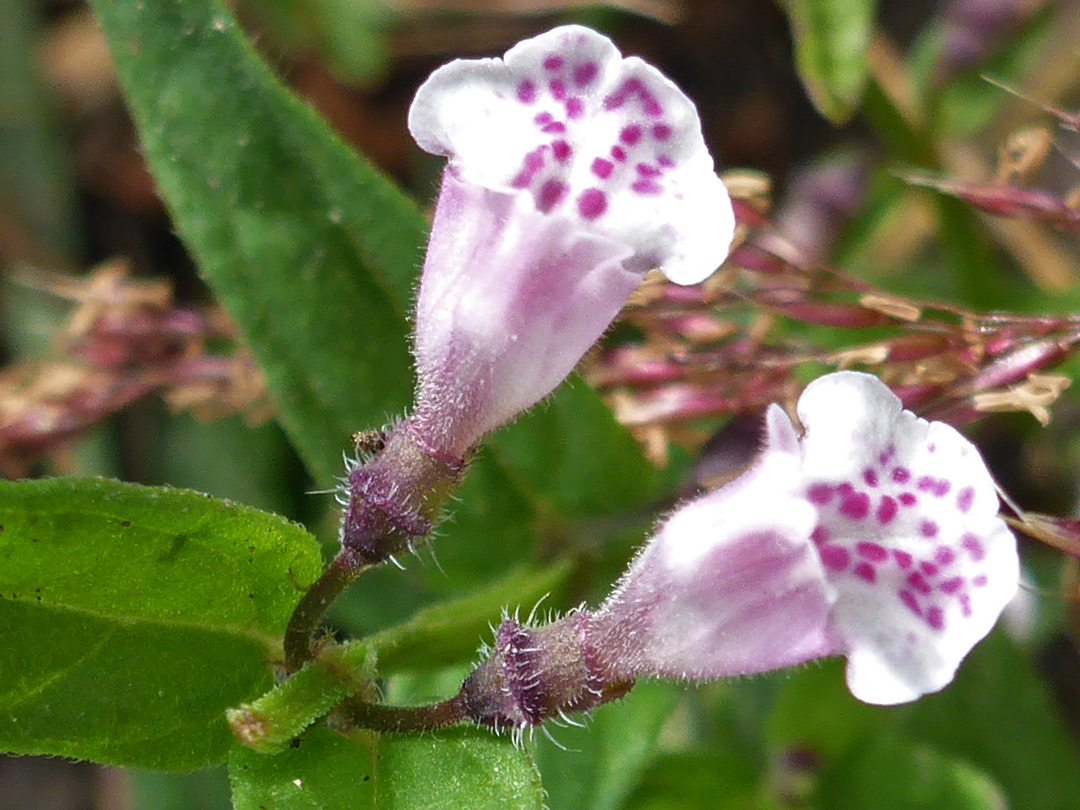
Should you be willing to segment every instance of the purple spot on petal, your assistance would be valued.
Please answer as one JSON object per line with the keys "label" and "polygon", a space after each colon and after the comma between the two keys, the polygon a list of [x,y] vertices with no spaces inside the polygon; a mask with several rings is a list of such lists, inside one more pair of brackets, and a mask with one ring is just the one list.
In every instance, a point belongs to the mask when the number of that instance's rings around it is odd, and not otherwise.
{"label": "purple spot on petal", "polygon": [[599,157],[594,159],[591,165],[591,170],[594,175],[601,179],[607,179],[612,173],[614,166],[610,161]]}
{"label": "purple spot on petal", "polygon": [[884,466],[891,460],[895,453],[895,447],[890,444],[886,449],[879,454],[878,460],[880,465]]}
{"label": "purple spot on petal", "polygon": [[826,568],[836,571],[842,571],[846,569],[850,560],[849,552],[841,546],[827,545],[820,548],[819,553],[822,563]]}
{"label": "purple spot on petal", "polygon": [[919,567],[922,573],[927,576],[934,577],[939,573],[939,569],[937,565],[928,561],[921,561]]}
{"label": "purple spot on petal", "polygon": [[916,615],[922,617],[922,612],[918,604],[917,598],[909,590],[901,590],[898,595],[901,601]]}
{"label": "purple spot on petal", "polygon": [[859,555],[874,562],[884,562],[889,556],[887,549],[877,543],[867,542],[859,542],[856,546],[856,550]]}
{"label": "purple spot on petal", "polygon": [[851,484],[847,482],[843,482],[837,487],[837,491],[841,497],[847,497],[855,492],[854,488]]}
{"label": "purple spot on petal", "polygon": [[667,140],[674,132],[670,126],[661,123],[653,126],[652,131],[653,136],[656,140],[661,141]]}
{"label": "purple spot on petal", "polygon": [[643,109],[647,115],[654,118],[663,114],[663,107],[653,95],[643,91],[642,96]]}
{"label": "purple spot on petal", "polygon": [[905,551],[894,549],[892,552],[894,558],[900,567],[902,569],[907,570],[913,565],[913,556],[909,553]]}
{"label": "purple spot on petal", "polygon": [[566,98],[566,87],[564,82],[556,79],[551,81],[549,84],[549,90],[555,99],[560,101]]}
{"label": "purple spot on petal", "polygon": [[899,494],[898,499],[900,503],[905,506],[914,506],[917,502],[917,497],[913,493],[907,492]]}
{"label": "purple spot on petal", "polygon": [[938,524],[931,520],[923,520],[920,524],[919,531],[922,536],[926,538],[932,538],[937,536],[939,529]]}
{"label": "purple spot on petal", "polygon": [[642,134],[640,126],[634,125],[628,125],[622,129],[619,135],[619,140],[628,146],[632,146],[640,140]]}
{"label": "purple spot on petal", "polygon": [[955,552],[950,548],[946,546],[941,546],[936,549],[934,557],[934,561],[941,566],[948,566],[955,562],[956,556]]}
{"label": "purple spot on petal", "polygon": [[559,70],[563,66],[564,62],[562,57],[558,55],[549,55],[543,62],[544,70],[553,71]]}
{"label": "purple spot on petal", "polygon": [[980,574],[972,578],[972,583],[974,587],[985,587],[988,583],[988,577],[984,574]]}
{"label": "purple spot on petal", "polygon": [[817,505],[827,505],[832,499],[833,489],[830,485],[823,483],[812,484],[808,489],[807,494],[808,499],[813,503]]}
{"label": "purple spot on petal", "polygon": [[606,111],[613,111],[619,109],[625,104],[626,98],[626,93],[617,93],[608,96],[604,99],[603,106]]}
{"label": "purple spot on petal", "polygon": [[534,84],[527,79],[520,82],[516,88],[516,97],[518,101],[524,104],[530,104],[536,100],[536,89]]}
{"label": "purple spot on petal", "polygon": [[982,561],[986,556],[986,551],[980,539],[971,533],[966,533],[961,538],[960,544],[969,554],[974,561]]}
{"label": "purple spot on petal", "polygon": [[549,112],[541,112],[534,117],[534,122],[539,125],[545,125],[551,123],[554,119],[553,115]]}
{"label": "purple spot on petal", "polygon": [[886,525],[894,519],[898,512],[899,508],[895,499],[890,496],[883,496],[879,504],[876,515],[878,522],[882,525]]}
{"label": "purple spot on petal", "polygon": [[934,606],[928,609],[926,619],[929,626],[933,629],[939,631],[943,630],[945,625],[944,613],[940,607]]}
{"label": "purple spot on petal", "polygon": [[675,161],[671,157],[667,155],[659,155],[657,158],[657,164],[663,168],[670,168],[675,165]]}
{"label": "purple spot on petal", "polygon": [[577,119],[584,113],[584,102],[579,97],[570,97],[565,101],[565,106],[567,117],[571,119]]}
{"label": "purple spot on petal", "polygon": [[582,192],[578,199],[578,210],[582,217],[586,219],[593,220],[601,216],[606,210],[607,206],[606,195],[600,189],[590,188]]}
{"label": "purple spot on petal", "polygon": [[568,142],[560,139],[553,142],[552,147],[553,154],[556,160],[564,163],[569,160],[572,154],[572,148]]}
{"label": "purple spot on petal", "polygon": [[635,94],[644,91],[644,86],[640,79],[633,77],[625,81],[621,89],[622,92]]}
{"label": "purple spot on petal", "polygon": [[969,618],[972,614],[972,608],[969,595],[965,594],[961,594],[959,597],[959,601],[961,606],[962,615]]}
{"label": "purple spot on petal", "polygon": [[942,497],[948,493],[951,488],[951,483],[945,479],[936,479],[930,476],[922,476],[918,481],[916,487],[921,491],[929,492],[936,497]]}
{"label": "purple spot on petal", "polygon": [[594,80],[598,73],[598,66],[593,62],[586,62],[576,66],[573,70],[573,79],[575,84],[579,87],[585,87]]}
{"label": "purple spot on petal", "polygon": [[846,517],[853,520],[861,520],[866,518],[870,512],[870,498],[866,493],[856,492],[849,495],[843,499],[839,507],[840,513]]}
{"label": "purple spot on petal", "polygon": [[854,566],[853,571],[855,576],[867,582],[872,584],[876,582],[877,575],[875,570],[871,564],[865,561],[861,561]]}
{"label": "purple spot on petal", "polygon": [[907,584],[920,593],[925,594],[931,593],[932,589],[931,587],[920,572],[914,572],[906,578]]}
{"label": "purple spot on petal", "polygon": [[644,163],[638,163],[635,167],[636,172],[643,177],[659,177],[662,173],[658,167]]}
{"label": "purple spot on petal", "polygon": [[903,467],[895,467],[892,472],[892,479],[895,483],[904,484],[910,480],[911,474],[907,468]]}
{"label": "purple spot on petal", "polygon": [[662,193],[662,188],[659,184],[652,180],[638,180],[631,184],[630,189],[637,193],[645,195],[656,195]]}
{"label": "purple spot on petal", "polygon": [[938,587],[941,592],[948,594],[954,594],[958,592],[963,588],[964,582],[964,577],[953,577],[940,583]]}
{"label": "purple spot on petal", "polygon": [[936,449],[936,445],[932,442],[927,448],[929,453],[935,453]]}
{"label": "purple spot on petal", "polygon": [[820,545],[828,542],[830,538],[829,532],[822,525],[816,525],[811,534],[811,539],[815,544]]}
{"label": "purple spot on petal", "polygon": [[624,149],[617,145],[611,148],[611,155],[614,160],[621,162],[626,160],[626,153]]}
{"label": "purple spot on petal", "polygon": [[556,121],[546,125],[541,128],[541,131],[545,133],[554,133],[561,134],[566,132],[566,127],[564,123]]}
{"label": "purple spot on petal", "polygon": [[865,484],[870,487],[877,487],[879,482],[877,472],[869,467],[862,472],[862,477]]}
{"label": "purple spot on petal", "polygon": [[546,213],[550,211],[561,202],[568,190],[566,184],[559,180],[555,179],[548,179],[540,188],[537,197],[537,207],[541,212]]}
{"label": "purple spot on petal", "polygon": [[969,512],[974,502],[975,496],[975,491],[973,487],[967,486],[960,490],[957,496],[957,507],[961,512],[965,513]]}

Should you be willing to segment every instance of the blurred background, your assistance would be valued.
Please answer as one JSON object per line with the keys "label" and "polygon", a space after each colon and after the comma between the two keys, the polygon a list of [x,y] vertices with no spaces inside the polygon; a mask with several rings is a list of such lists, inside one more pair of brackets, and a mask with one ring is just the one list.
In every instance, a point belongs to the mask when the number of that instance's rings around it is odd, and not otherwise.
{"label": "blurred background", "polygon": [[[404,126],[412,93],[433,68],[453,57],[499,54],[521,39],[568,20],[593,26],[662,69],[697,103],[708,141],[739,204],[740,248],[716,278],[690,295],[650,282],[582,371],[678,492],[720,480],[740,467],[756,445],[755,415],[768,400],[792,401],[802,383],[825,368],[858,367],[880,373],[918,412],[965,426],[1020,509],[1074,518],[1080,451],[1077,345],[1080,341],[1080,194],[1080,3],[1067,0],[912,0],[902,3],[838,2],[832,19],[821,19],[812,2],[743,0],[243,0],[231,6],[267,63],[347,141],[427,206],[433,198],[441,163],[417,150]],[[0,0],[0,441],[0,470],[5,476],[98,475],[198,489],[299,519],[332,545],[336,516],[293,449],[278,426],[258,369],[178,240],[143,160],[104,38],[85,5],[64,0]],[[778,697],[771,679],[673,693],[657,756],[617,807],[871,807],[872,784],[829,797],[818,782],[831,741],[870,721],[836,692],[836,667],[822,667]],[[942,744],[969,762],[986,807],[1067,807],[1072,787],[1060,773],[1079,770],[1080,678],[1076,524],[1060,519],[1024,541],[1025,593],[988,652],[1012,644],[1026,663],[991,689],[1018,702],[984,729]],[[50,759],[0,758],[0,809],[228,808],[228,787],[222,770],[181,776],[135,773]],[[554,763],[544,773],[555,809],[592,806],[558,785],[574,778]],[[978,709],[976,703],[904,722],[945,739],[947,720]],[[728,773],[741,803],[720,803],[701,771]],[[1033,755],[996,768],[1034,735],[1057,752],[1052,763]],[[888,742],[865,755],[880,764],[894,761]],[[342,629],[357,621],[346,605],[336,615]],[[808,704],[833,719],[802,717]]]}

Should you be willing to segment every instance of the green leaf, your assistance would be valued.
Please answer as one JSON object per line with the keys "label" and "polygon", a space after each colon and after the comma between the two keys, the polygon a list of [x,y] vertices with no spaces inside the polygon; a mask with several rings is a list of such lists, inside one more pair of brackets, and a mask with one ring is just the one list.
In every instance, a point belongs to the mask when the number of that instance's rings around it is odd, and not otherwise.
{"label": "green leaf", "polygon": [[782,4],[788,15],[794,42],[796,68],[815,107],[834,124],[841,124],[850,118],[859,104],[868,76],[867,54],[871,40],[877,3],[872,0],[783,0]]}
{"label": "green leaf", "polygon": [[374,810],[374,768],[372,750],[326,728],[314,728],[297,741],[297,745],[276,756],[260,754],[238,744],[233,747],[229,759],[229,772],[235,810]]}
{"label": "green leaf", "polygon": [[617,810],[636,785],[652,760],[660,730],[674,707],[684,687],[657,681],[639,683],[624,700],[596,708],[585,728],[551,729],[558,746],[545,738],[538,741],[536,756],[551,807],[563,810]]}
{"label": "green leaf", "polygon": [[231,810],[230,792],[226,769],[221,767],[180,774],[132,770],[127,771],[132,794],[131,806],[140,810]]}
{"label": "green leaf", "polygon": [[124,0],[96,0],[92,4],[110,44],[150,169],[180,233],[204,274],[239,325],[267,377],[282,423],[320,480],[329,481],[341,472],[341,452],[353,430],[381,424],[409,403],[412,385],[403,313],[427,227],[413,203],[333,135],[326,124],[272,75],[223,6],[210,0],[128,2]]}
{"label": "green leaf", "polygon": [[816,796],[819,806],[845,808],[852,810],[1000,810],[1010,806],[1001,790],[987,774],[961,760],[948,757],[923,744],[918,744],[890,735],[883,735],[856,749],[855,755],[823,775]]}
{"label": "green leaf", "polygon": [[540,810],[543,806],[543,794],[537,773],[527,753],[484,731],[462,730],[422,736],[370,735],[363,744],[323,728],[314,728],[299,739],[297,746],[275,756],[263,756],[236,744],[230,757],[230,773],[236,810],[478,810]]}
{"label": "green leaf", "polygon": [[222,761],[231,740],[223,710],[266,690],[271,677],[265,661],[280,656],[280,637],[301,591],[315,579],[322,565],[316,543],[301,527],[259,511],[185,491],[144,487],[102,480],[49,480],[0,484],[0,681],[0,709],[11,721],[0,725],[0,748],[9,752],[54,754],[138,767],[173,770],[196,768]]}

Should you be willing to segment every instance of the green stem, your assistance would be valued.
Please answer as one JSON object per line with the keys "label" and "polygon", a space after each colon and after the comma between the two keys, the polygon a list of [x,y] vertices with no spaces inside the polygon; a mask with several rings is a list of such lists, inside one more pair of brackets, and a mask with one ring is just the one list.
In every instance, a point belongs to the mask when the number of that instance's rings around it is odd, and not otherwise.
{"label": "green stem", "polygon": [[302,597],[290,619],[284,635],[284,647],[286,667],[289,673],[294,673],[311,659],[311,640],[318,623],[330,605],[355,578],[372,566],[359,560],[348,549],[343,549]]}

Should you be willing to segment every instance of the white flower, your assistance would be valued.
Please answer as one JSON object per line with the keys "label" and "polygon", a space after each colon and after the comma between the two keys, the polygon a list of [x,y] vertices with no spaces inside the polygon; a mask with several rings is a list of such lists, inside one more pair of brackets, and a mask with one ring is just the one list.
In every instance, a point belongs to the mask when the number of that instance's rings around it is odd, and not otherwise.
{"label": "white flower", "polygon": [[678,283],[696,283],[712,272],[726,256],[735,226],[731,203],[706,148],[694,106],[664,75],[635,57],[623,59],[610,40],[582,26],[565,26],[516,45],[501,59],[457,60],[437,70],[418,91],[409,115],[409,128],[421,148],[449,158],[436,211],[417,303],[415,345],[419,382],[415,423],[435,448],[459,456],[487,432],[527,408],[554,389],[610,323],[647,270],[656,266]]}
{"label": "white flower", "polygon": [[797,409],[806,432],[801,438],[778,405],[769,409],[766,447],[751,470],[736,481],[677,510],[636,559],[614,593],[593,617],[590,640],[610,678],[656,675],[702,679],[760,672],[828,655],[846,655],[848,688],[861,700],[884,705],[909,701],[947,686],[966,653],[987,634],[1018,588],[1019,566],[1015,539],[999,516],[994,484],[976,448],[949,425],[917,419],[876,377],[844,371],[824,376],[806,388]]}

